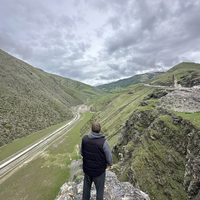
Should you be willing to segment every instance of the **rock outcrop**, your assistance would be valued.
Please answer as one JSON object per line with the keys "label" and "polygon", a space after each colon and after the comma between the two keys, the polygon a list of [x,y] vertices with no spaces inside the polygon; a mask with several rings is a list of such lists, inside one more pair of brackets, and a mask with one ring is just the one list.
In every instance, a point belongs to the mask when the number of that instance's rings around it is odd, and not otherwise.
{"label": "rock outcrop", "polygon": [[200,82],[199,73],[193,70],[187,72],[189,72],[189,73],[181,77],[180,76],[180,81],[178,81],[178,84],[182,84],[180,85],[187,87],[192,87],[198,85],[200,85]]}
{"label": "rock outcrop", "polygon": [[[135,189],[130,183],[126,182],[120,182],[117,178],[117,177],[114,173],[110,171],[106,171],[106,178],[105,185],[104,200],[150,200],[148,195],[140,190],[139,189]],[[80,200],[82,199],[83,187],[83,178],[82,178],[77,182],[70,182],[63,184],[58,195],[55,200]],[[91,200],[95,200],[96,198],[96,190],[94,184],[92,185],[91,194]]]}
{"label": "rock outcrop", "polygon": [[160,98],[159,101],[161,103],[160,106],[161,107],[169,109],[180,112],[184,112],[193,113],[199,111],[200,111],[200,90],[198,89],[182,89],[180,90],[176,90],[170,93],[165,96]]}
{"label": "rock outcrop", "polygon": [[117,157],[119,161],[116,173],[119,179],[125,181],[132,183],[134,187],[138,188],[148,193],[150,198],[159,200],[180,199],[200,199],[200,130],[187,120],[182,118],[167,110],[157,106],[157,101],[148,100],[140,104],[140,105],[124,123],[121,131],[121,135],[113,147],[113,152]]}

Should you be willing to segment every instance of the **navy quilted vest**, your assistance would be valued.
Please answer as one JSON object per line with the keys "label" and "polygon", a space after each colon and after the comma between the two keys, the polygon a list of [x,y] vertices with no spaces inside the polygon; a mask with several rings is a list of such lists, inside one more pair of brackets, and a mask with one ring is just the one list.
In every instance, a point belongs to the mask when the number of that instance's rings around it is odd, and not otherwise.
{"label": "navy quilted vest", "polygon": [[106,162],[105,155],[103,150],[103,146],[106,139],[102,137],[103,138],[93,138],[91,139],[87,136],[89,135],[85,135],[82,140],[82,146],[83,164],[83,169],[84,173],[92,177],[96,177],[101,175],[105,171],[107,163]]}

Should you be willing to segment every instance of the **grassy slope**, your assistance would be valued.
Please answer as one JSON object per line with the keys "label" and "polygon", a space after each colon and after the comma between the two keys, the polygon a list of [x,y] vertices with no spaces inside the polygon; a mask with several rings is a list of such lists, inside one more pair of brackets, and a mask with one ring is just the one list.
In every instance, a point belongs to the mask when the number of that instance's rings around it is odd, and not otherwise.
{"label": "grassy slope", "polygon": [[[68,109],[75,105],[81,104],[89,98],[100,95],[103,92],[98,93],[97,89],[78,82],[55,75],[47,73],[28,64],[0,50],[0,129],[1,133],[0,140],[0,146],[18,138],[23,137],[37,131],[66,120],[72,118],[72,112]],[[69,81],[83,87],[85,91],[97,91],[90,94],[77,91],[73,89],[73,86],[67,87],[63,82],[65,81]]]}
{"label": "grassy slope", "polygon": [[94,115],[92,119],[82,130],[82,134],[87,134],[91,126],[92,122],[97,121],[99,121],[102,127],[102,131],[108,140],[111,146],[113,145],[120,134],[120,131],[125,120],[127,120],[129,116],[133,111],[140,103],[146,95],[152,92],[156,88],[144,86],[139,84],[134,86],[130,86],[123,90],[117,93],[104,95],[97,100],[96,99],[96,103],[92,102],[90,102],[95,104],[92,107],[93,110],[98,111]]}
{"label": "grassy slope", "polygon": [[153,73],[149,73],[137,75],[134,76],[126,79],[124,79],[114,82],[107,84],[105,84],[97,86],[97,88],[101,89],[101,90],[106,92],[111,93],[117,92],[131,85],[133,85],[146,82],[146,81],[162,74],[164,72],[157,72]]}
{"label": "grassy slope", "polygon": [[[184,179],[186,154],[188,141],[186,130],[190,127],[185,127],[178,125],[172,123],[169,115],[165,112],[158,112],[153,102],[146,106],[138,107],[133,113],[132,117],[128,120],[128,125],[124,131],[123,136],[119,141],[115,151],[118,156],[119,152],[123,154],[125,159],[122,166],[118,166],[120,170],[124,168],[124,170],[120,176],[120,181],[129,181],[135,186],[148,193],[151,199],[165,200],[172,199],[187,199],[187,193],[184,191],[183,184]],[[127,141],[124,141],[126,137]]]}
{"label": "grassy slope", "polygon": [[[180,140],[186,143],[187,138],[180,129],[180,127],[170,123],[170,119],[169,115],[160,114],[156,119],[150,127],[147,134],[143,136],[141,144],[133,154],[132,159],[132,166],[134,167],[136,176],[135,177],[138,181],[140,185],[142,190],[149,192],[150,198],[159,199],[187,199],[187,194],[182,186],[184,176],[185,168],[184,163],[185,159],[185,155],[180,153],[181,149],[178,149]],[[157,139],[151,140],[149,136],[152,136]],[[152,110],[154,113],[155,111],[153,108]],[[173,137],[173,143],[171,140]]]}
{"label": "grassy slope", "polygon": [[[168,86],[172,85],[172,77],[174,74],[179,83],[180,84],[183,86],[187,86],[188,87],[193,86],[193,82],[195,82],[195,80],[200,79],[200,64],[195,63],[191,63],[183,62],[185,63],[181,63],[175,66],[163,74],[148,81],[146,82],[152,85],[163,85]],[[195,83],[194,85],[196,85]],[[197,85],[199,85],[198,83]]]}
{"label": "grassy slope", "polygon": [[194,126],[195,127],[198,129],[200,129],[200,112],[191,113],[187,113],[177,112],[174,111],[174,113],[178,115],[179,116],[180,116],[184,119],[186,119],[190,121]]}
{"label": "grassy slope", "polygon": [[65,121],[42,130],[27,136],[13,141],[8,144],[3,146],[4,147],[0,147],[0,161],[1,161],[23,149],[39,140],[40,139],[44,137],[50,133],[52,133],[56,130],[61,127],[69,121],[70,120],[66,121]]}
{"label": "grassy slope", "polygon": [[117,136],[121,133],[119,132],[121,129],[122,125],[126,119],[128,119],[129,116],[135,108],[139,105],[142,100],[146,95],[154,90],[154,88],[151,88],[145,87],[141,85],[136,85],[138,86],[131,86],[121,92],[121,94],[110,103],[103,109],[99,115],[100,119],[100,123],[102,124],[103,130],[107,136],[110,142],[111,146],[113,145],[117,138]]}
{"label": "grassy slope", "polygon": [[68,166],[71,162],[71,160],[75,159],[80,158],[79,149],[77,144],[80,144],[82,137],[80,137],[80,130],[87,122],[92,117],[93,113],[86,113],[85,118],[78,123],[75,127],[62,138],[53,145],[46,149],[43,154],[24,166],[9,178],[1,184],[0,195],[1,199],[12,200],[22,199],[37,200],[53,200],[57,195],[62,184],[70,178],[70,172]]}
{"label": "grassy slope", "polygon": [[61,85],[65,86],[72,89],[73,90],[77,91],[85,95],[88,99],[92,99],[103,94],[105,94],[105,92],[101,91],[102,90],[96,88],[80,82],[67,78],[66,78],[56,75],[49,74],[49,76],[54,78],[55,80],[59,81]]}

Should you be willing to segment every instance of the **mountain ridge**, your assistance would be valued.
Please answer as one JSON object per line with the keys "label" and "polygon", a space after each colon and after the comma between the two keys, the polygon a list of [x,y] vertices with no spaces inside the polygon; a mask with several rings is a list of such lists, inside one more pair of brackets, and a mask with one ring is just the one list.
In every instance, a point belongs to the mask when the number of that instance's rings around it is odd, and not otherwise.
{"label": "mountain ridge", "polygon": [[150,73],[147,73],[143,74],[135,75],[131,77],[123,79],[113,82],[110,83],[97,86],[95,87],[100,89],[105,92],[112,93],[117,92],[124,88],[128,87],[128,86],[137,84],[146,82],[147,81],[164,73],[165,72],[154,72]]}
{"label": "mountain ridge", "polygon": [[198,63],[187,62],[183,62],[179,64],[170,69],[166,72],[165,73],[146,82],[147,83],[152,85],[171,86],[172,84],[172,77],[174,74],[179,84],[184,87],[192,87],[198,85],[200,85],[200,64]]}

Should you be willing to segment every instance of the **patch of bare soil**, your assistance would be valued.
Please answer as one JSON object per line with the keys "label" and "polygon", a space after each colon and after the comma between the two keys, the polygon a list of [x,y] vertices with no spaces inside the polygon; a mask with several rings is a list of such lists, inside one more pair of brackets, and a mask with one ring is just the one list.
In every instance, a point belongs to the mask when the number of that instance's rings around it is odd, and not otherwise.
{"label": "patch of bare soil", "polygon": [[91,109],[92,105],[90,106],[85,105],[81,105],[78,109],[79,112],[91,112]]}
{"label": "patch of bare soil", "polygon": [[193,113],[199,111],[200,111],[200,90],[198,89],[179,89],[181,90],[176,90],[159,99],[160,104],[160,108],[161,107],[169,109],[180,112],[188,112]]}
{"label": "patch of bare soil", "polygon": [[70,168],[71,180],[73,181],[75,180],[77,176],[82,175],[83,175],[82,164],[82,159],[77,159],[79,160],[73,160],[69,166],[68,167]]}

